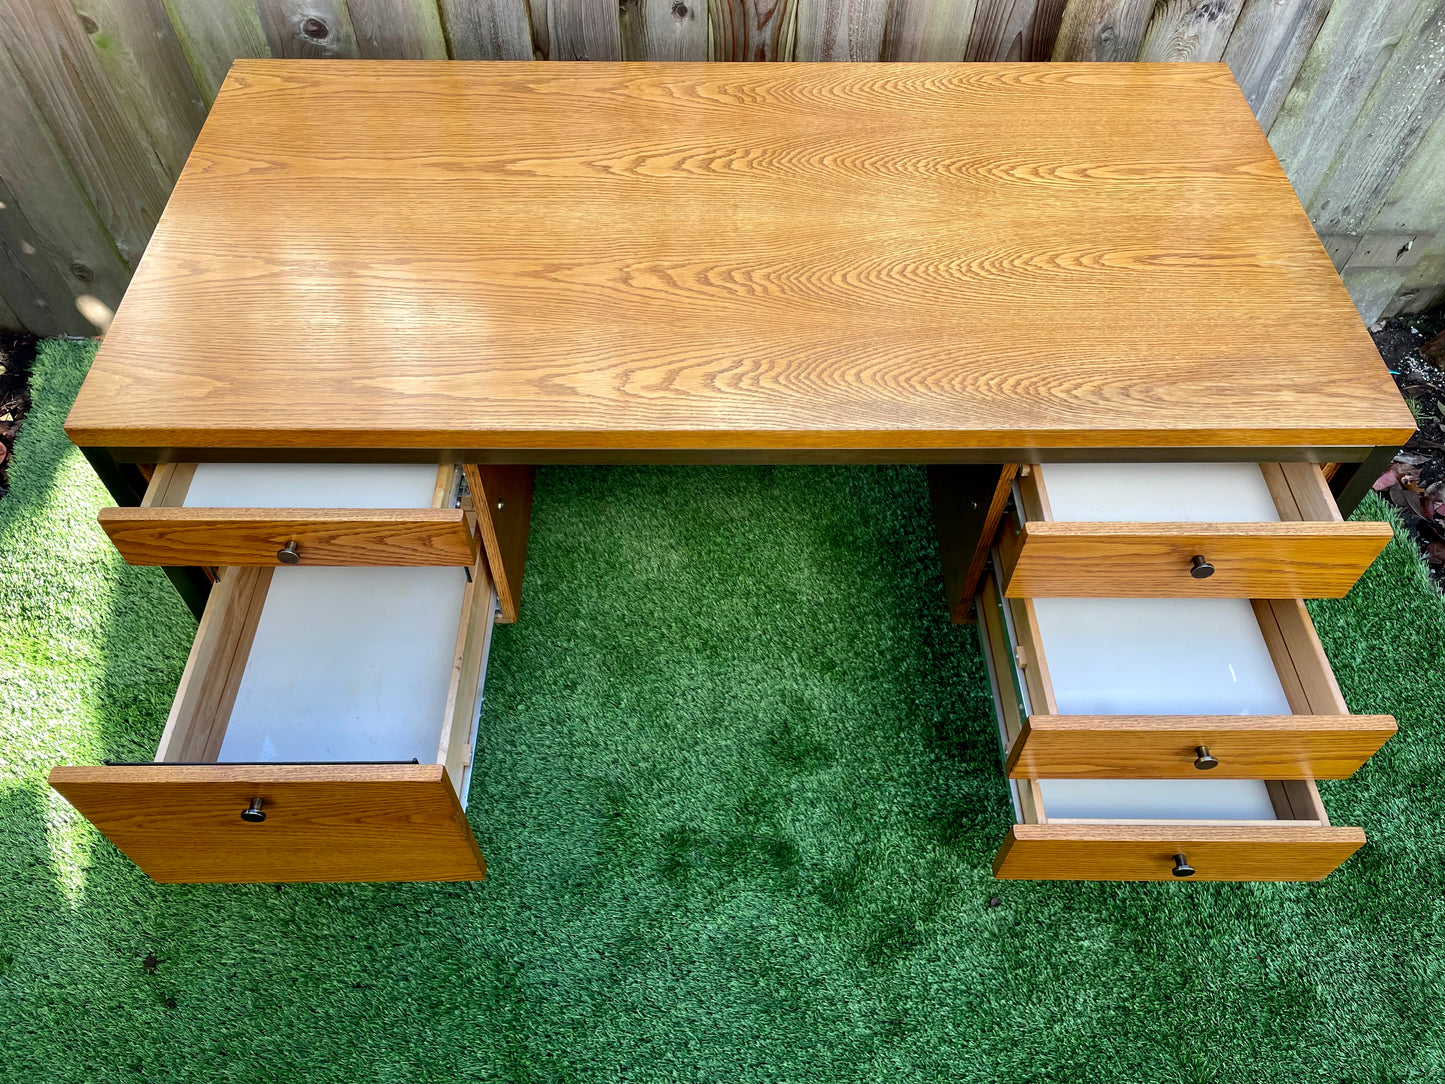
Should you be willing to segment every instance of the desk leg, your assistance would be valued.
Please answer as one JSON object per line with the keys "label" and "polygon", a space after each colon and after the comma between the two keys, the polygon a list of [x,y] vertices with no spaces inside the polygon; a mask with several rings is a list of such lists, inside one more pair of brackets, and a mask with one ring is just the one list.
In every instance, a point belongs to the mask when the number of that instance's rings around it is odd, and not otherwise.
{"label": "desk leg", "polygon": [[[81,450],[117,504],[124,507],[139,506],[147,490],[147,481],[136,464],[117,462],[107,449],[88,447]],[[212,584],[208,575],[200,567],[164,567],[164,571],[192,613],[199,620],[209,596]]]}
{"label": "desk leg", "polygon": [[1342,516],[1347,519],[1371,489],[1373,484],[1391,463],[1398,449],[1392,446],[1374,448],[1362,463],[1356,464],[1341,464],[1330,484]]}

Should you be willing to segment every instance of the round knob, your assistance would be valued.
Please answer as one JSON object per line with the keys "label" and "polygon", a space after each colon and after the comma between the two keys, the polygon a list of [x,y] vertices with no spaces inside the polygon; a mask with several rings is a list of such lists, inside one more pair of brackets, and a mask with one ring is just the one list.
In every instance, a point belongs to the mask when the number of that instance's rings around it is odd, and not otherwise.
{"label": "round knob", "polygon": [[240,815],[243,820],[249,823],[260,823],[265,821],[267,816],[262,807],[262,798],[254,798],[246,809],[242,811]]}
{"label": "round knob", "polygon": [[1191,560],[1190,574],[1193,579],[1207,579],[1215,573],[1215,567],[1202,555],[1194,555]]}
{"label": "round knob", "polygon": [[1193,867],[1189,865],[1183,854],[1175,854],[1172,872],[1173,876],[1177,878],[1186,878],[1194,875],[1196,871]]}
{"label": "round knob", "polygon": [[1211,755],[1207,746],[1201,745],[1196,748],[1196,757],[1194,761],[1194,766],[1199,770],[1209,770],[1215,768],[1219,765],[1218,759]]}
{"label": "round knob", "polygon": [[288,565],[296,565],[300,563],[300,557],[298,543],[294,540],[287,542],[285,547],[277,551],[276,557],[280,563]]}

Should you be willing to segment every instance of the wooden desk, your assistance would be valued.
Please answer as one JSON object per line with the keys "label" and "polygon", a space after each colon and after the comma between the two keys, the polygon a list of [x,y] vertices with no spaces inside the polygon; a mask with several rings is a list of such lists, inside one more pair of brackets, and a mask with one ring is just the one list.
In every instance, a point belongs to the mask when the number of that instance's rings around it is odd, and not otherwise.
{"label": "wooden desk", "polygon": [[1228,69],[1222,64],[694,65],[238,60],[227,79],[66,426],[125,500],[124,462],[222,458],[379,459],[503,463],[636,462],[993,462],[1122,458],[1377,461],[1405,440],[1414,424]]}

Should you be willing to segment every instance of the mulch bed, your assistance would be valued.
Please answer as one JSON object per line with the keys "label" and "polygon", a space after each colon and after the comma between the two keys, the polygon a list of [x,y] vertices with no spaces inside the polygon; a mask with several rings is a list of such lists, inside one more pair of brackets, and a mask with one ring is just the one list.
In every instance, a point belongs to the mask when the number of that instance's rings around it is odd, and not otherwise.
{"label": "mulch bed", "polygon": [[8,493],[8,469],[15,438],[30,406],[29,384],[32,364],[35,357],[37,340],[35,336],[22,333],[0,331],[0,498]]}
{"label": "mulch bed", "polygon": [[1399,317],[1372,326],[1375,343],[1416,417],[1417,432],[1373,487],[1396,506],[1407,527],[1415,538],[1437,584],[1445,588],[1445,308],[1427,314]]}

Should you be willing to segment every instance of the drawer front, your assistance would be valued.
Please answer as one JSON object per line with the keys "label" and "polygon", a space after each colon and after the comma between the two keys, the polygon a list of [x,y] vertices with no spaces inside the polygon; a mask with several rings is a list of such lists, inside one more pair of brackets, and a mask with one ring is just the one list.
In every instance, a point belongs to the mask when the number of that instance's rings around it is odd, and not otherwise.
{"label": "drawer front", "polygon": [[[1344,596],[1392,538],[1389,524],[1300,521],[1272,523],[1118,523],[1031,521],[1016,535],[1008,523],[999,542],[1007,597],[1222,597],[1271,599]],[[1214,570],[1206,579],[1194,577],[1195,557],[1202,557]]]}
{"label": "drawer front", "polygon": [[1008,758],[1008,772],[1012,778],[1129,778],[1188,779],[1211,778],[1298,779],[1344,778],[1350,775],[1397,731],[1394,719],[1388,716],[1335,715],[1313,716],[1081,716],[1033,715],[1026,720]]}
{"label": "drawer front", "polygon": [[[469,566],[476,562],[480,542],[461,508],[373,509],[250,509],[143,507],[104,509],[98,521],[127,562],[134,565],[273,566],[285,563],[330,566]],[[295,561],[281,555],[288,546],[294,551]]]}
{"label": "drawer front", "polygon": [[[1211,881],[1320,881],[1365,843],[1365,835],[1359,828],[1232,826],[1077,825],[1021,824],[1013,826],[994,859],[994,873],[999,879],[1161,881],[1180,879]],[[1175,878],[1176,856],[1180,854],[1194,871],[1188,878]]]}
{"label": "drawer front", "polygon": [[[485,864],[452,785],[441,765],[379,764],[293,765],[160,765],[54,768],[49,782],[146,873],[162,883],[453,881],[484,879]],[[241,815],[259,798],[264,821],[246,820]]]}

